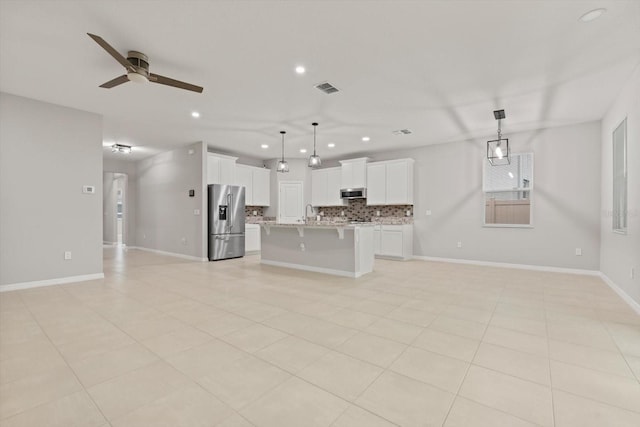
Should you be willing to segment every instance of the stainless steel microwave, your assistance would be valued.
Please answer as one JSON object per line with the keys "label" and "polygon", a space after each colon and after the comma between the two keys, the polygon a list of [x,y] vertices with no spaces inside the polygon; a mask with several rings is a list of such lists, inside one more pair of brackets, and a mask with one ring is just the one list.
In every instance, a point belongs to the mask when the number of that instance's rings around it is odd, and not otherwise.
{"label": "stainless steel microwave", "polygon": [[353,199],[366,198],[366,188],[357,188],[353,189],[341,189],[340,192],[340,197],[343,199]]}

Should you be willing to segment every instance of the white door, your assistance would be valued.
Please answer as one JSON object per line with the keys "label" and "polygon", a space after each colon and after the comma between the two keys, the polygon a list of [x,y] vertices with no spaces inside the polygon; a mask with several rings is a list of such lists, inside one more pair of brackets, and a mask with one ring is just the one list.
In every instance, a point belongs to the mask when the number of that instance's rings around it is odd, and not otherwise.
{"label": "white door", "polygon": [[304,222],[304,209],[303,186],[303,182],[299,181],[282,181],[279,183],[278,218],[278,222],[291,224]]}

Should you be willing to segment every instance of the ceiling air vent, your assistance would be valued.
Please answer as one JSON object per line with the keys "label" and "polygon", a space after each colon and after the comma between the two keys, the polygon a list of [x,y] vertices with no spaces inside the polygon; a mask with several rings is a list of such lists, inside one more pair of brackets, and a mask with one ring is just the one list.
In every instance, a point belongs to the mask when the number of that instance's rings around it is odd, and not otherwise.
{"label": "ceiling air vent", "polygon": [[394,130],[392,133],[395,135],[408,135],[414,133],[409,129],[401,129],[399,130]]}
{"label": "ceiling air vent", "polygon": [[326,94],[330,94],[335,93],[339,91],[340,90],[328,82],[324,82],[317,85],[315,87]]}

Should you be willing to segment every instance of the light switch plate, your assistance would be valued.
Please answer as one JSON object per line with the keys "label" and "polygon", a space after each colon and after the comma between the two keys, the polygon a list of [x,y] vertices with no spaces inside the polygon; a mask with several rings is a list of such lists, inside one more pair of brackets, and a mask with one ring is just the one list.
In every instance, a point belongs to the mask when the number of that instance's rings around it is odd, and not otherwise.
{"label": "light switch plate", "polygon": [[95,186],[88,185],[84,185],[82,191],[84,194],[95,194]]}

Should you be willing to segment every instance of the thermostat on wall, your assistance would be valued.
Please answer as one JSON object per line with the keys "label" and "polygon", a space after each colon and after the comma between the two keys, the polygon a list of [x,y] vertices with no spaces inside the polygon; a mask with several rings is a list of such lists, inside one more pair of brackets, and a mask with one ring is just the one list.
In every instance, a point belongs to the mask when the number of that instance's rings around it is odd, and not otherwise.
{"label": "thermostat on wall", "polygon": [[83,193],[86,194],[94,194],[95,192],[95,186],[83,186]]}

